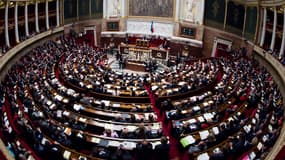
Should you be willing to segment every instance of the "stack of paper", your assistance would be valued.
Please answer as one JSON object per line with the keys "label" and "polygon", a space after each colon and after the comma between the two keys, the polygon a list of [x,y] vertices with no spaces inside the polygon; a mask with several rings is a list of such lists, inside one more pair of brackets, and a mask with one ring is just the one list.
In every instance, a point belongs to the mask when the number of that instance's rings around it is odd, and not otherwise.
{"label": "stack of paper", "polygon": [[212,129],[214,134],[217,135],[219,134],[219,130],[218,127],[213,127]]}
{"label": "stack of paper", "polygon": [[71,155],[71,152],[66,150],[65,150],[63,154],[63,158],[67,160],[69,160]]}
{"label": "stack of paper", "polygon": [[201,140],[207,139],[208,135],[209,135],[209,131],[207,130],[203,130],[205,131],[200,131],[199,133]]}
{"label": "stack of paper", "polygon": [[204,154],[200,154],[197,158],[197,160],[209,160],[210,158],[208,154],[209,153],[202,153]]}
{"label": "stack of paper", "polygon": [[185,147],[191,144],[195,143],[195,140],[192,135],[190,135],[185,137],[181,139],[180,138],[180,143],[181,143],[183,147]]}

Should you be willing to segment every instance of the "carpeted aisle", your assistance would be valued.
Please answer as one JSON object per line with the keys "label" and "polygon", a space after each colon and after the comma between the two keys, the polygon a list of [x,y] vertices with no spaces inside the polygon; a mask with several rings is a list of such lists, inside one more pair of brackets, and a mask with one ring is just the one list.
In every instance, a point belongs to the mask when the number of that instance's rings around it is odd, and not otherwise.
{"label": "carpeted aisle", "polygon": [[162,124],[163,133],[167,136],[169,137],[170,151],[170,159],[173,160],[184,160],[189,159],[189,157],[187,153],[180,153],[178,149],[179,143],[178,139],[176,139],[172,136],[171,135],[171,128],[172,126],[171,121],[167,121],[166,117],[165,112],[161,112],[161,111],[156,104],[156,100],[155,96],[151,91],[150,86],[145,85],[145,89],[147,90],[151,103],[153,107],[153,110],[156,114],[158,119]]}

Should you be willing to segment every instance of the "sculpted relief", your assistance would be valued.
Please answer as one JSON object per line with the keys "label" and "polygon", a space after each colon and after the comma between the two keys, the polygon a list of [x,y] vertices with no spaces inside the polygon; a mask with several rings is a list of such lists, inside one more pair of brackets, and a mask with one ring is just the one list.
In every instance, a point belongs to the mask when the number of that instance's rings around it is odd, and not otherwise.
{"label": "sculpted relief", "polygon": [[113,17],[121,16],[121,0],[108,0],[108,16]]}
{"label": "sculpted relief", "polygon": [[190,22],[202,24],[203,22],[204,4],[204,0],[183,0],[182,3],[181,7],[182,16],[181,18],[185,20]]}

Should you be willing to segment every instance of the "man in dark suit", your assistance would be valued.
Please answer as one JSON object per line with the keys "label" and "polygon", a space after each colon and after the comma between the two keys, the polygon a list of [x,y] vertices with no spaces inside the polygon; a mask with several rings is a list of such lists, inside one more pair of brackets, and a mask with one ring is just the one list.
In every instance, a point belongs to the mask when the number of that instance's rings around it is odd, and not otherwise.
{"label": "man in dark suit", "polygon": [[154,151],[155,155],[155,159],[158,160],[168,160],[169,158],[169,153],[170,147],[168,143],[168,139],[164,136],[162,136],[161,139],[161,144],[155,146],[155,150]]}
{"label": "man in dark suit", "polygon": [[143,141],[137,144],[135,150],[136,148],[136,156],[135,154],[136,160],[147,160],[151,159],[152,155],[153,155],[152,144],[147,141],[144,139]]}

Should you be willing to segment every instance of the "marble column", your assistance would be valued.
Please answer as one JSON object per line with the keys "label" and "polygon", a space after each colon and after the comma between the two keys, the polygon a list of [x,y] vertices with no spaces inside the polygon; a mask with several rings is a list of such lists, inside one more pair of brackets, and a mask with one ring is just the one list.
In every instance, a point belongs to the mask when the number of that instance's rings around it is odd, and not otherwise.
{"label": "marble column", "polygon": [[18,2],[16,1],[17,2],[13,2],[15,3],[14,8],[14,12],[15,26],[15,37],[16,43],[19,43],[19,37],[18,22]]}
{"label": "marble column", "polygon": [[47,31],[49,28],[49,13],[48,4],[48,0],[46,0],[45,3],[45,12],[46,26]]}
{"label": "marble column", "polygon": [[38,1],[36,0],[35,5],[35,22],[36,32],[39,33],[40,32],[39,27],[39,22],[38,18],[39,20],[38,15]]}
{"label": "marble column", "polygon": [[121,12],[120,10],[121,14],[121,17],[126,17],[126,0],[121,0]]}
{"label": "marble column", "polygon": [[29,26],[28,23],[29,25],[28,14],[28,2],[25,2],[25,33],[28,38],[29,34]]}
{"label": "marble column", "polygon": [[60,20],[59,7],[60,3],[59,5],[59,0],[56,0],[56,26],[59,27],[60,25]]}
{"label": "marble column", "polygon": [[107,12],[108,14],[107,7],[107,0],[103,0],[103,18],[107,18]]}
{"label": "marble column", "polygon": [[264,44],[266,30],[266,26],[267,14],[267,10],[265,7],[263,10],[263,20],[262,31],[260,45],[261,46],[265,45]]}
{"label": "marble column", "polygon": [[280,52],[279,56],[282,57],[284,55],[285,43],[285,8],[283,12],[284,13],[283,18],[283,32],[282,41],[281,45]]}
{"label": "marble column", "polygon": [[179,18],[180,14],[180,0],[176,0],[176,4],[174,5],[176,5],[175,12],[175,21],[177,21],[181,18]]}
{"label": "marble column", "polygon": [[274,49],[276,36],[277,21],[277,10],[275,6],[274,11],[274,20],[273,24],[272,37],[270,47],[270,48],[273,52]]}
{"label": "marble column", "polygon": [[9,47],[10,47],[9,34],[9,27],[8,16],[9,2],[10,1],[6,1],[5,8],[5,38],[6,46]]}

